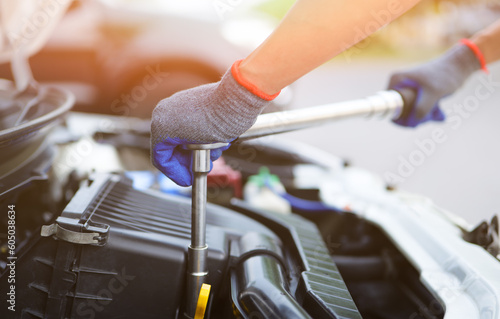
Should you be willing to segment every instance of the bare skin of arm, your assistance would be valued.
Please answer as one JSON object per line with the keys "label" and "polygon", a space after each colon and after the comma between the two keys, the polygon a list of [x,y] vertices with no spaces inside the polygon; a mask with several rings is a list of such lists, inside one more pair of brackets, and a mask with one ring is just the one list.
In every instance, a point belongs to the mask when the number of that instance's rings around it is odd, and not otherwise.
{"label": "bare skin of arm", "polygon": [[470,40],[477,45],[483,54],[485,59],[486,64],[488,64],[500,60],[500,19],[488,27],[480,31],[474,35]]}
{"label": "bare skin of arm", "polygon": [[280,24],[270,36],[240,64],[240,71],[243,77],[265,93],[272,95],[320,65],[324,63],[371,34],[384,25],[395,19],[419,2],[419,0],[371,0],[363,1],[341,0],[297,0]]}

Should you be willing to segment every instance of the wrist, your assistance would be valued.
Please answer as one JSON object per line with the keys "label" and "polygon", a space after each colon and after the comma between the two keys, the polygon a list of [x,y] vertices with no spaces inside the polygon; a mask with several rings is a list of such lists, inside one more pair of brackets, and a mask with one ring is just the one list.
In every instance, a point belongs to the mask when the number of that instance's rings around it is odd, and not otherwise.
{"label": "wrist", "polygon": [[481,64],[473,51],[466,45],[461,43],[458,43],[452,47],[444,54],[437,59],[437,65],[430,67],[437,67],[441,76],[445,76],[450,81],[455,83],[457,87],[455,89],[461,86],[465,81],[470,76],[475,72],[481,69]]}
{"label": "wrist", "polygon": [[250,69],[247,65],[242,63],[244,60],[238,60],[233,64],[231,68],[231,72],[236,81],[250,92],[255,95],[267,101],[271,101],[279,95],[280,91],[281,90],[272,88],[261,81],[261,77]]}

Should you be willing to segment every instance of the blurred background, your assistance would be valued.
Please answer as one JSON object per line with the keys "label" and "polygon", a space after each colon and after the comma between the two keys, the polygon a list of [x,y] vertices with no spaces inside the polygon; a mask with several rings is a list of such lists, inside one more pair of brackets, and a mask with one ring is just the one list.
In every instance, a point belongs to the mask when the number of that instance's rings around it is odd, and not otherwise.
{"label": "blurred background", "polygon": [[[290,0],[147,0],[82,0],[74,2],[44,48],[29,60],[36,80],[64,86],[74,92],[77,98],[76,111],[149,118],[152,110],[159,100],[179,90],[218,80],[235,60],[245,57],[270,33],[294,2]],[[354,165],[373,171],[397,188],[428,196],[440,206],[463,217],[474,224],[497,213],[500,206],[500,148],[494,139],[500,134],[496,119],[500,119],[500,85],[492,85],[491,93],[474,111],[460,115],[461,123],[427,124],[415,129],[402,128],[380,119],[352,119],[323,127],[287,134],[290,139],[304,141],[348,160]],[[500,3],[496,0],[423,0],[420,4],[394,22],[301,79],[285,90],[269,110],[306,107],[333,102],[360,98],[385,89],[391,72],[413,66],[439,55],[461,38],[468,37],[500,17]],[[442,129],[446,137],[409,175],[396,181],[388,180],[387,176],[396,174],[417,148],[419,141],[431,138],[436,127]],[[473,94],[476,87],[485,81],[500,81],[500,64],[491,66],[492,79],[478,72],[461,91],[444,101],[443,106],[452,116],[457,115],[454,110]],[[9,65],[0,66],[0,78],[12,78]]]}

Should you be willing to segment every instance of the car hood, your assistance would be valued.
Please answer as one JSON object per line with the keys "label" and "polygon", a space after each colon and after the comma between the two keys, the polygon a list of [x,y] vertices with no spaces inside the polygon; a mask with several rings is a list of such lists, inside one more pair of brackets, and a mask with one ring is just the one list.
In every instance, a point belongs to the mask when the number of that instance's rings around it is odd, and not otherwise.
{"label": "car hood", "polygon": [[[12,62],[18,66],[17,71],[13,69],[16,82],[0,79],[0,151],[2,155],[0,162],[0,194],[4,194],[18,188],[34,179],[40,178],[44,174],[33,173],[41,163],[36,159],[45,158],[51,158],[48,149],[48,145],[45,141],[48,134],[70,109],[74,99],[70,93],[58,88],[44,85],[37,85],[31,78],[31,72],[26,69],[25,59],[34,54],[42,47],[71,1],[67,0],[49,0],[45,1],[31,0],[12,1],[8,0],[0,0],[0,63]],[[17,80],[23,85],[18,85]]]}
{"label": "car hood", "polygon": [[10,0],[0,0],[0,63],[4,63],[12,60],[15,55],[20,53],[26,56],[30,56],[36,53],[44,44],[55,26],[62,16],[68,6],[72,0],[51,0],[47,1],[27,0],[12,1]]}

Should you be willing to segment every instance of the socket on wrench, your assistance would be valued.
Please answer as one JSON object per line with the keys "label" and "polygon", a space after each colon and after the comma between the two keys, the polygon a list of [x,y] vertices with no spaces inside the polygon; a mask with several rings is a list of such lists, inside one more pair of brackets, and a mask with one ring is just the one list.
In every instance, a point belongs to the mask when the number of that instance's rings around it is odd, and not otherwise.
{"label": "socket on wrench", "polygon": [[212,144],[191,144],[185,145],[185,149],[193,151],[192,162],[193,179],[192,190],[192,204],[191,211],[192,215],[191,226],[191,243],[188,248],[187,270],[186,305],[185,314],[187,318],[194,318],[199,294],[202,284],[206,281],[208,274],[207,260],[208,248],[206,241],[206,215],[207,193],[207,175],[210,170],[210,151],[217,148],[223,147],[228,145],[228,143],[216,143]]}

